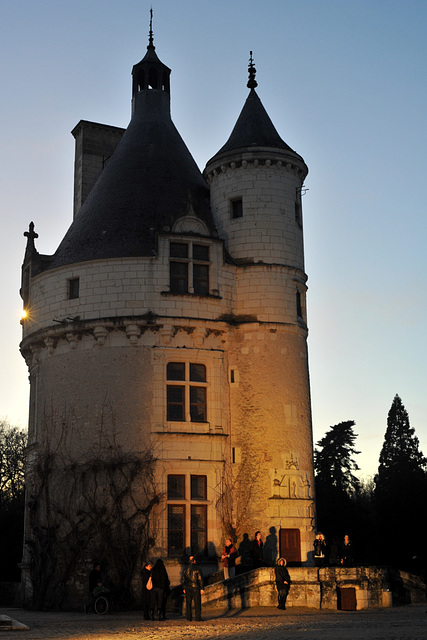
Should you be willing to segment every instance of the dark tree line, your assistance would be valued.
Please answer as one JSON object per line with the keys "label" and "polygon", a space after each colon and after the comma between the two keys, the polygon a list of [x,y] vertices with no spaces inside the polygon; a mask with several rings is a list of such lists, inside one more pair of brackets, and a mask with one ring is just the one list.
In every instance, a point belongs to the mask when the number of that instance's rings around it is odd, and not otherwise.
{"label": "dark tree line", "polygon": [[24,511],[24,486],[25,464],[25,451],[27,439],[26,433],[11,425],[5,420],[0,420],[0,581],[18,581],[20,577],[20,570],[18,566],[22,559]]}
{"label": "dark tree line", "polygon": [[359,453],[354,446],[357,435],[353,432],[354,421],[343,422],[333,426],[317,444],[315,451],[316,494],[317,500],[317,528],[324,533],[330,544],[336,536],[340,541],[346,533],[353,541],[357,562],[361,564],[386,564],[414,571],[425,572],[425,545],[421,531],[425,499],[427,492],[427,460],[419,449],[419,441],[410,425],[408,415],[400,398],[396,395],[389,411],[384,442],[380,455],[378,472],[373,479],[361,483],[353,473],[360,468],[352,457]]}

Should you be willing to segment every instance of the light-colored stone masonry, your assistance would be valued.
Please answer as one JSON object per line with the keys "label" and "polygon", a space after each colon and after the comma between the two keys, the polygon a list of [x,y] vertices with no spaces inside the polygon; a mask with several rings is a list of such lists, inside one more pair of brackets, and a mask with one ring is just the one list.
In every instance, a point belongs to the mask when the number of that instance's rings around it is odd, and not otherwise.
{"label": "light-colored stone masonry", "polygon": [[[178,219],[172,228],[158,233],[155,256],[97,260],[48,269],[30,279],[27,319],[24,323],[21,349],[29,367],[31,385],[30,462],[44,437],[54,446],[65,436],[70,456],[89,449],[100,434],[125,450],[143,451],[148,447],[157,459],[156,480],[162,499],[151,522],[156,541],[152,554],[165,558],[172,583],[179,584],[182,567],[180,559],[168,558],[168,504],[184,507],[184,553],[191,552],[192,506],[206,509],[208,558],[203,569],[206,575],[216,570],[226,528],[233,527],[239,543],[246,534],[250,540],[258,528],[270,542],[268,562],[275,562],[283,529],[298,531],[300,560],[304,565],[310,562],[315,525],[310,396],[308,379],[306,295],[300,192],[307,169],[301,158],[284,149],[241,150],[209,165],[205,173],[210,186],[212,210],[219,236],[211,237],[203,222],[191,215]],[[200,363],[206,367],[206,416],[203,422],[192,421],[186,400],[186,419],[181,422],[167,420],[167,366],[169,362]],[[170,242],[209,245],[209,296],[194,295],[191,278],[187,295],[170,293]],[[167,497],[167,476],[184,475],[186,495],[177,501]],[[207,476],[207,494],[203,501],[191,498],[191,475]],[[242,199],[243,217],[232,219],[232,199]],[[79,278],[79,298],[69,300],[69,280]],[[228,503],[227,513],[219,511],[220,497]],[[185,393],[190,394],[191,383],[185,379]]]}
{"label": "light-colored stone masonry", "polygon": [[[295,223],[295,204],[305,176],[304,166],[296,161],[291,163],[283,161],[286,156],[284,152],[259,149],[255,152],[246,152],[239,154],[230,154],[226,163],[217,168],[213,163],[207,165],[205,173],[211,188],[211,203],[214,210],[219,234],[225,241],[226,247],[236,261],[262,261],[272,263],[290,265],[303,270],[304,263],[302,225]],[[234,220],[231,215],[231,200],[241,197],[243,206],[243,217]]]}

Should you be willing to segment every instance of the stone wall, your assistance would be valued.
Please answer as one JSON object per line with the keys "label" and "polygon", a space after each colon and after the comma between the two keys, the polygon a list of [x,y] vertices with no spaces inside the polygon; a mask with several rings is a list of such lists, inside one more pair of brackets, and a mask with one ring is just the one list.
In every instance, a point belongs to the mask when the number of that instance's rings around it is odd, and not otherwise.
{"label": "stone wall", "polygon": [[[320,569],[312,567],[289,568],[292,583],[287,602],[287,607],[305,607],[321,609],[336,609],[340,607],[340,589],[355,589],[356,603],[356,610],[378,607],[383,607],[426,602],[426,585],[419,577],[402,571],[386,568],[369,567],[337,568],[331,567]],[[263,568],[239,575],[232,580],[219,582],[205,587],[202,603],[206,608],[235,609],[257,606],[277,606],[277,593],[274,581],[274,568]]]}

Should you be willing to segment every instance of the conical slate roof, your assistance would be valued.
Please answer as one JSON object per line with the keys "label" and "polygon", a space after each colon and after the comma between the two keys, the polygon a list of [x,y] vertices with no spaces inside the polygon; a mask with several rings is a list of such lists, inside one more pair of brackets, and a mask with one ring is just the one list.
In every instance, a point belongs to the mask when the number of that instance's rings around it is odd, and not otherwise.
{"label": "conical slate roof", "polygon": [[44,256],[39,268],[43,270],[90,260],[124,257],[150,256],[154,254],[156,233],[170,231],[175,221],[186,215],[192,215],[203,221],[210,233],[216,231],[210,207],[208,187],[199,169],[171,119],[168,68],[160,62],[150,41],[146,57],[134,69],[133,115],[129,126],[53,256]]}
{"label": "conical slate roof", "polygon": [[279,135],[261,101],[255,90],[251,89],[241,112],[229,138],[225,144],[217,153],[214,157],[230,151],[251,147],[272,147],[285,150],[299,157],[282,139]]}

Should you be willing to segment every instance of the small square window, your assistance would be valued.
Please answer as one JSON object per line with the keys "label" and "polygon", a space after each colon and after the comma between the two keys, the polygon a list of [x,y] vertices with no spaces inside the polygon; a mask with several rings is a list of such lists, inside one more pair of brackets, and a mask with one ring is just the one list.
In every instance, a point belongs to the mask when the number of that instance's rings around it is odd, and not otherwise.
{"label": "small square window", "polygon": [[207,477],[203,475],[191,475],[191,500],[207,500]]}
{"label": "small square window", "polygon": [[[174,380],[185,381],[185,363],[177,362],[169,362],[167,365],[167,380]],[[204,366],[203,364],[198,366]]]}
{"label": "small square window", "polygon": [[194,244],[193,247],[193,259],[196,260],[209,261],[209,246],[203,245]]}
{"label": "small square window", "polygon": [[177,243],[171,242],[170,245],[170,255],[171,257],[182,258],[187,258],[188,256],[188,245],[183,243]]}
{"label": "small square window", "polygon": [[235,219],[243,217],[243,205],[241,197],[240,199],[231,200],[231,216],[234,220]]}
{"label": "small square window", "polygon": [[202,364],[190,363],[190,381],[199,382],[206,382],[206,366]]}
{"label": "small square window", "polygon": [[68,280],[68,299],[74,299],[79,298],[79,278],[73,278]]}
{"label": "small square window", "polygon": [[185,475],[168,475],[167,480],[167,495],[168,499],[185,499]]}

